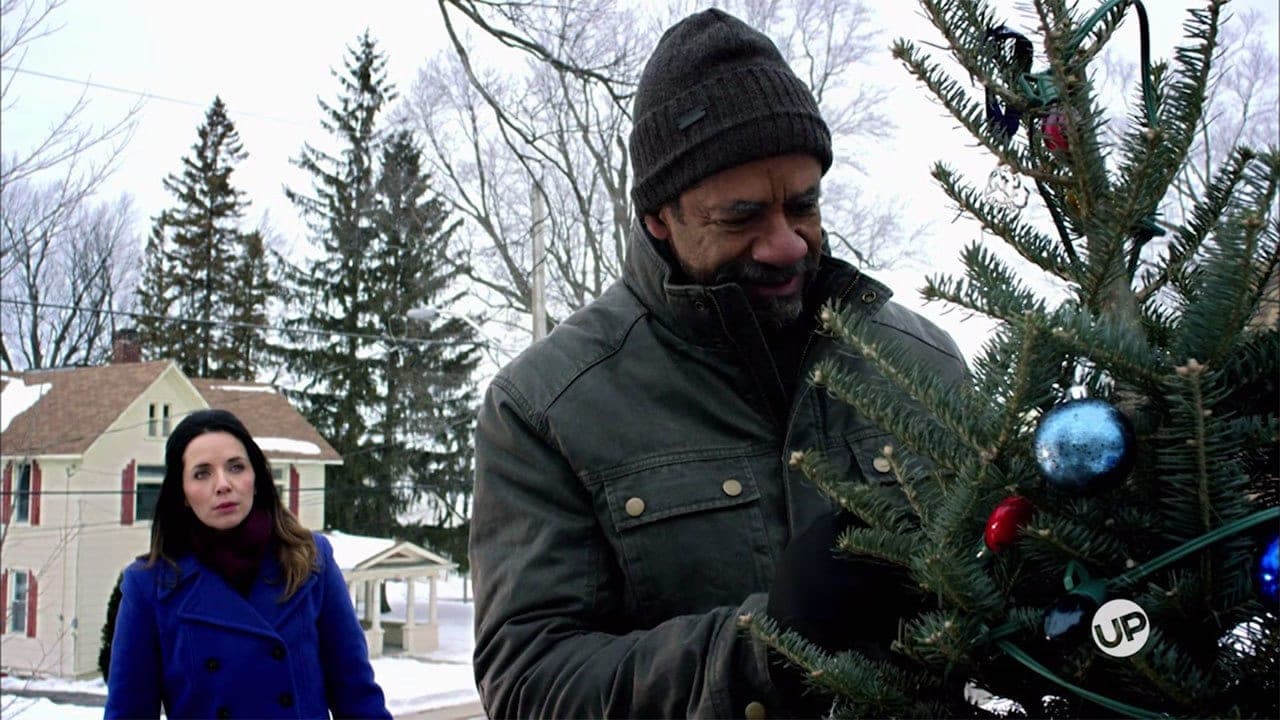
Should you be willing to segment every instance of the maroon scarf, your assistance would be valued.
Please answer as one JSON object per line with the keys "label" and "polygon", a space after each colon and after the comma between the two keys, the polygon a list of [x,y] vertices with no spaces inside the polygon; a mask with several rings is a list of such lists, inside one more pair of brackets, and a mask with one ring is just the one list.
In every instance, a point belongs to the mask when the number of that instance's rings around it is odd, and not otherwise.
{"label": "maroon scarf", "polygon": [[262,561],[272,544],[272,521],[267,511],[255,504],[243,522],[230,530],[219,531],[209,527],[198,521],[192,524],[191,540],[196,556],[202,563],[216,571],[241,594],[247,596],[260,570]]}

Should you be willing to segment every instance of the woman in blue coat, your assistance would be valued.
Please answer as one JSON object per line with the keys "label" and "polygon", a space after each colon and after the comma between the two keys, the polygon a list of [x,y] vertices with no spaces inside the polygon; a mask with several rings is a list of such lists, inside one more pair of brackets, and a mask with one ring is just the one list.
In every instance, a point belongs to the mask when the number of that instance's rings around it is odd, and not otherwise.
{"label": "woman in blue coat", "polygon": [[265,456],[239,420],[224,410],[201,410],[186,417],[174,430],[166,444],[164,477],[152,526],[150,552],[126,569],[112,647],[105,718],[157,718],[162,704],[169,718],[312,718],[321,717],[390,718],[382,691],[375,682],[363,633],[327,538],[307,531],[282,505]]}

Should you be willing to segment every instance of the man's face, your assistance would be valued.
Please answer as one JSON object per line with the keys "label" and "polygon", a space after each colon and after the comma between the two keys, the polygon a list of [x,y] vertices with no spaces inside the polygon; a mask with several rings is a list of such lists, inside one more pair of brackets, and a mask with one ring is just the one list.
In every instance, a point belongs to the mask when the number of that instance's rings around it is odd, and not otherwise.
{"label": "man's face", "polygon": [[757,160],[714,174],[680,195],[679,201],[643,218],[647,229],[656,238],[667,242],[685,273],[696,283],[707,285],[736,283],[744,289],[761,324],[776,329],[795,321],[801,312],[805,290],[812,281],[821,251],[822,237],[819,207],[821,164],[809,154],[791,154]]}

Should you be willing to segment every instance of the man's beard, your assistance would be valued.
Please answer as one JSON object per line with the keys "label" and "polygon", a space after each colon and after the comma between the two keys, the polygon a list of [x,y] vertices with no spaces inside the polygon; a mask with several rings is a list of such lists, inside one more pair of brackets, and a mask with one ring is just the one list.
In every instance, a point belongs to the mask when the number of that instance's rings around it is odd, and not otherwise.
{"label": "man's beard", "polygon": [[787,296],[759,296],[746,292],[757,320],[765,331],[775,331],[783,329],[796,321],[802,313],[806,296],[816,276],[819,258],[818,254],[811,254],[791,266],[780,268],[746,259],[730,262],[716,271],[709,284],[737,283],[745,289],[750,284],[776,285],[784,283],[799,275],[802,283],[796,292]]}

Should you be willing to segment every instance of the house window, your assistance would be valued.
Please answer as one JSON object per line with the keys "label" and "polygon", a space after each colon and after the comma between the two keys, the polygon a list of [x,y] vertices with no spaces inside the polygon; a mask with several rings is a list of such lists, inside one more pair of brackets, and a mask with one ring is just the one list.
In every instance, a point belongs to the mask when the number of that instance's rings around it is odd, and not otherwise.
{"label": "house window", "polygon": [[32,467],[30,463],[19,463],[17,467],[17,481],[13,490],[14,496],[14,503],[12,520],[18,523],[30,523]]}
{"label": "house window", "polygon": [[135,521],[148,520],[154,519],[155,511],[164,475],[164,465],[139,465],[136,470],[135,493],[135,512],[134,517]]}
{"label": "house window", "polygon": [[10,576],[8,606],[9,612],[6,628],[9,632],[20,633],[25,633],[28,612],[29,576],[28,571],[11,571]]}
{"label": "house window", "polygon": [[287,505],[288,497],[288,488],[284,481],[283,468],[272,468],[271,473],[280,498],[282,502]]}
{"label": "house window", "polygon": [[147,435],[153,437],[165,437],[169,435],[171,431],[171,405],[167,403],[162,404],[158,403],[150,403],[148,411]]}

